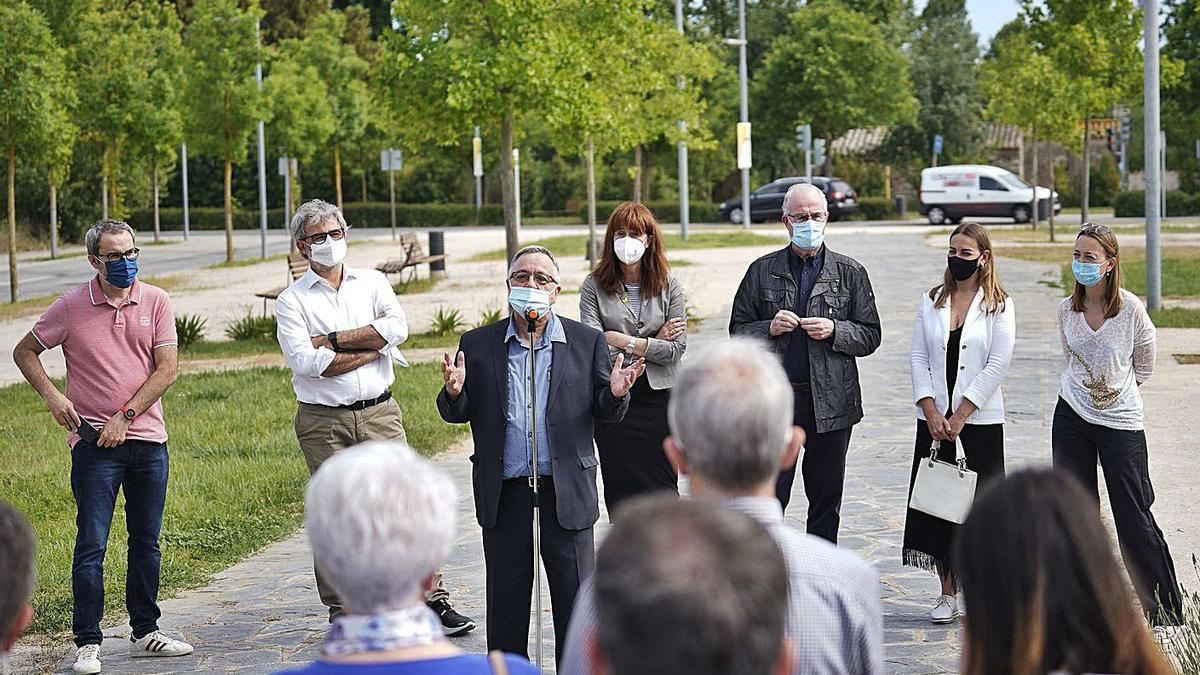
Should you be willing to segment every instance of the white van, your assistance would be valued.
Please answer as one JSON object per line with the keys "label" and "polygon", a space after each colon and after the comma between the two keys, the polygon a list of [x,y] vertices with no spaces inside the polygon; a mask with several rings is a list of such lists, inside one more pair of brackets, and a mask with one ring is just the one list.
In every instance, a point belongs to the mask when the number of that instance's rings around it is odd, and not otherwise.
{"label": "white van", "polygon": [[[919,213],[927,217],[931,224],[957,223],[964,218],[977,217],[1009,217],[1020,223],[1030,221],[1031,186],[1013,173],[1000,167],[985,165],[946,165],[922,170],[919,194]],[[1047,218],[1046,205],[1053,191],[1038,185],[1039,218]],[[1053,192],[1053,202],[1056,215],[1062,210],[1058,192]]]}

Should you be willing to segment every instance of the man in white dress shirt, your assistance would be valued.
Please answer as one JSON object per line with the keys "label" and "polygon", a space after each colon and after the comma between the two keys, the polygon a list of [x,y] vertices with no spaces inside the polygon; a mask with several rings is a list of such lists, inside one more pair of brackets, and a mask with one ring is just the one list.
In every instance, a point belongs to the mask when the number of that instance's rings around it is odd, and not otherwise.
{"label": "man in white dress shirt", "polygon": [[[385,275],[375,270],[352,268],[342,263],[346,255],[348,226],[340,209],[320,199],[301,204],[289,226],[299,252],[309,261],[309,270],[277,297],[278,339],[293,375],[292,382],[299,403],[294,427],[311,476],[327,458],[345,447],[372,440],[406,440],[401,411],[390,392],[394,379],[393,363],[408,366],[397,347],[409,336],[405,315]],[[425,602],[439,615],[446,635],[462,635],[475,628],[475,622],[453,610],[439,574]],[[320,569],[315,570],[320,599],[329,609],[331,621],[343,612],[336,590],[325,579]]]}

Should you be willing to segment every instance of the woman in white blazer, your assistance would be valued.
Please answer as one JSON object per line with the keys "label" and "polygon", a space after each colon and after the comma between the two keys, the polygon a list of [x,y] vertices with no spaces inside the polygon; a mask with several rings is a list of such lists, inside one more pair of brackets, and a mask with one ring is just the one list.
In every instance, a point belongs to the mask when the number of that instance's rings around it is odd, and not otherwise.
{"label": "woman in white blazer", "polygon": [[[911,380],[918,421],[909,490],[910,497],[919,464],[929,456],[936,441],[938,459],[952,463],[956,460],[956,442],[961,442],[968,468],[978,473],[980,489],[987,481],[1004,475],[1003,428],[1005,416],[1001,383],[1007,372],[1015,340],[1015,313],[1012,301],[999,282],[988,231],[977,223],[962,223],[951,234],[943,282],[922,295],[914,327],[910,357]],[[930,614],[933,623],[951,623],[960,615],[955,593],[957,585],[950,553],[957,525],[910,508],[907,512],[903,545],[903,564],[938,572],[941,582],[941,595]]]}

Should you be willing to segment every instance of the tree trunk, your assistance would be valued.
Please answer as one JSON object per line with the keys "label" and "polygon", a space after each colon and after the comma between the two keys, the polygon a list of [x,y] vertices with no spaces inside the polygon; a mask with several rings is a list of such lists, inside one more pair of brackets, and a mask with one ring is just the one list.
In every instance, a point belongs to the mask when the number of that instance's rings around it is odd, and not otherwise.
{"label": "tree trunk", "polygon": [[18,284],[17,263],[15,196],[15,145],[10,144],[7,149],[7,208],[8,230],[8,246],[10,277],[10,298],[12,302],[17,302],[19,290]]}
{"label": "tree trunk", "polygon": [[633,184],[633,193],[632,200],[636,203],[642,203],[642,183],[641,179],[642,173],[642,165],[643,147],[640,143],[635,146],[634,161]]}
{"label": "tree trunk", "polygon": [[652,150],[645,150],[643,154],[643,166],[642,170],[643,184],[643,194],[646,200],[653,201],[653,196],[651,190],[653,163],[653,154]]}
{"label": "tree trunk", "polygon": [[1056,167],[1052,156],[1050,168],[1050,178],[1049,183],[1050,191],[1050,195],[1048,199],[1048,224],[1049,238],[1050,242],[1055,242],[1055,225],[1054,202],[1053,200],[1056,187]]}
{"label": "tree trunk", "polygon": [[515,119],[515,115],[510,107],[503,120],[501,127],[501,179],[503,218],[505,227],[507,260],[511,260],[519,247],[516,214],[514,170],[512,153]]}
{"label": "tree trunk", "polygon": [[158,242],[160,238],[160,205],[159,176],[157,162],[157,153],[153,153],[152,158],[152,187],[153,209],[154,241]]}
{"label": "tree trunk", "polygon": [[589,262],[593,267],[598,257],[597,252],[591,243],[595,240],[597,227],[596,208],[596,187],[594,153],[594,140],[590,135],[587,140],[586,160],[587,180],[587,212],[589,243],[586,250],[589,255]]}
{"label": "tree trunk", "polygon": [[340,149],[339,144],[335,143],[333,147],[334,159],[334,171],[336,202],[339,209],[343,208],[343,194],[341,180],[341,172]]}
{"label": "tree trunk", "polygon": [[49,189],[50,230],[50,255],[52,259],[57,258],[58,238],[57,205],[57,187],[53,182],[49,182]]}
{"label": "tree trunk", "polygon": [[1083,176],[1081,194],[1081,224],[1089,221],[1090,176],[1090,160],[1089,145],[1090,123],[1090,114],[1085,119],[1083,138],[1083,150],[1082,154],[1083,162]]}
{"label": "tree trunk", "polygon": [[108,179],[104,169],[102,169],[102,219],[107,219],[109,215],[108,184]]}
{"label": "tree trunk", "polygon": [[361,202],[364,203],[368,202],[368,197],[367,174],[366,170],[361,171]]}
{"label": "tree trunk", "polygon": [[232,202],[232,162],[231,157],[227,155],[224,164],[224,199],[225,221],[226,259],[227,262],[232,262],[234,258]]}
{"label": "tree trunk", "polygon": [[1036,138],[1032,133],[1030,135],[1032,160],[1031,165],[1031,180],[1032,190],[1030,219],[1031,229],[1036,230],[1038,225],[1039,218],[1038,209],[1037,184],[1038,180],[1038,148]]}

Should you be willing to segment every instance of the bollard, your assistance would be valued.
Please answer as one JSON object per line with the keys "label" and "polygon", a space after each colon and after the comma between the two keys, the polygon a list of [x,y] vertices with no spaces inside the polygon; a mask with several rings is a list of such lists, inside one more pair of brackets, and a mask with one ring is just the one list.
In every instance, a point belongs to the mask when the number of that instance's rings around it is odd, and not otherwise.
{"label": "bollard", "polygon": [[904,217],[906,212],[906,197],[903,195],[898,195],[894,198],[896,214],[899,217]]}
{"label": "bollard", "polygon": [[[445,252],[445,239],[443,231],[431,231],[428,232],[428,244],[429,254],[431,257],[444,256]],[[430,262],[430,274],[431,278],[438,278],[446,276],[446,267],[444,257]]]}

